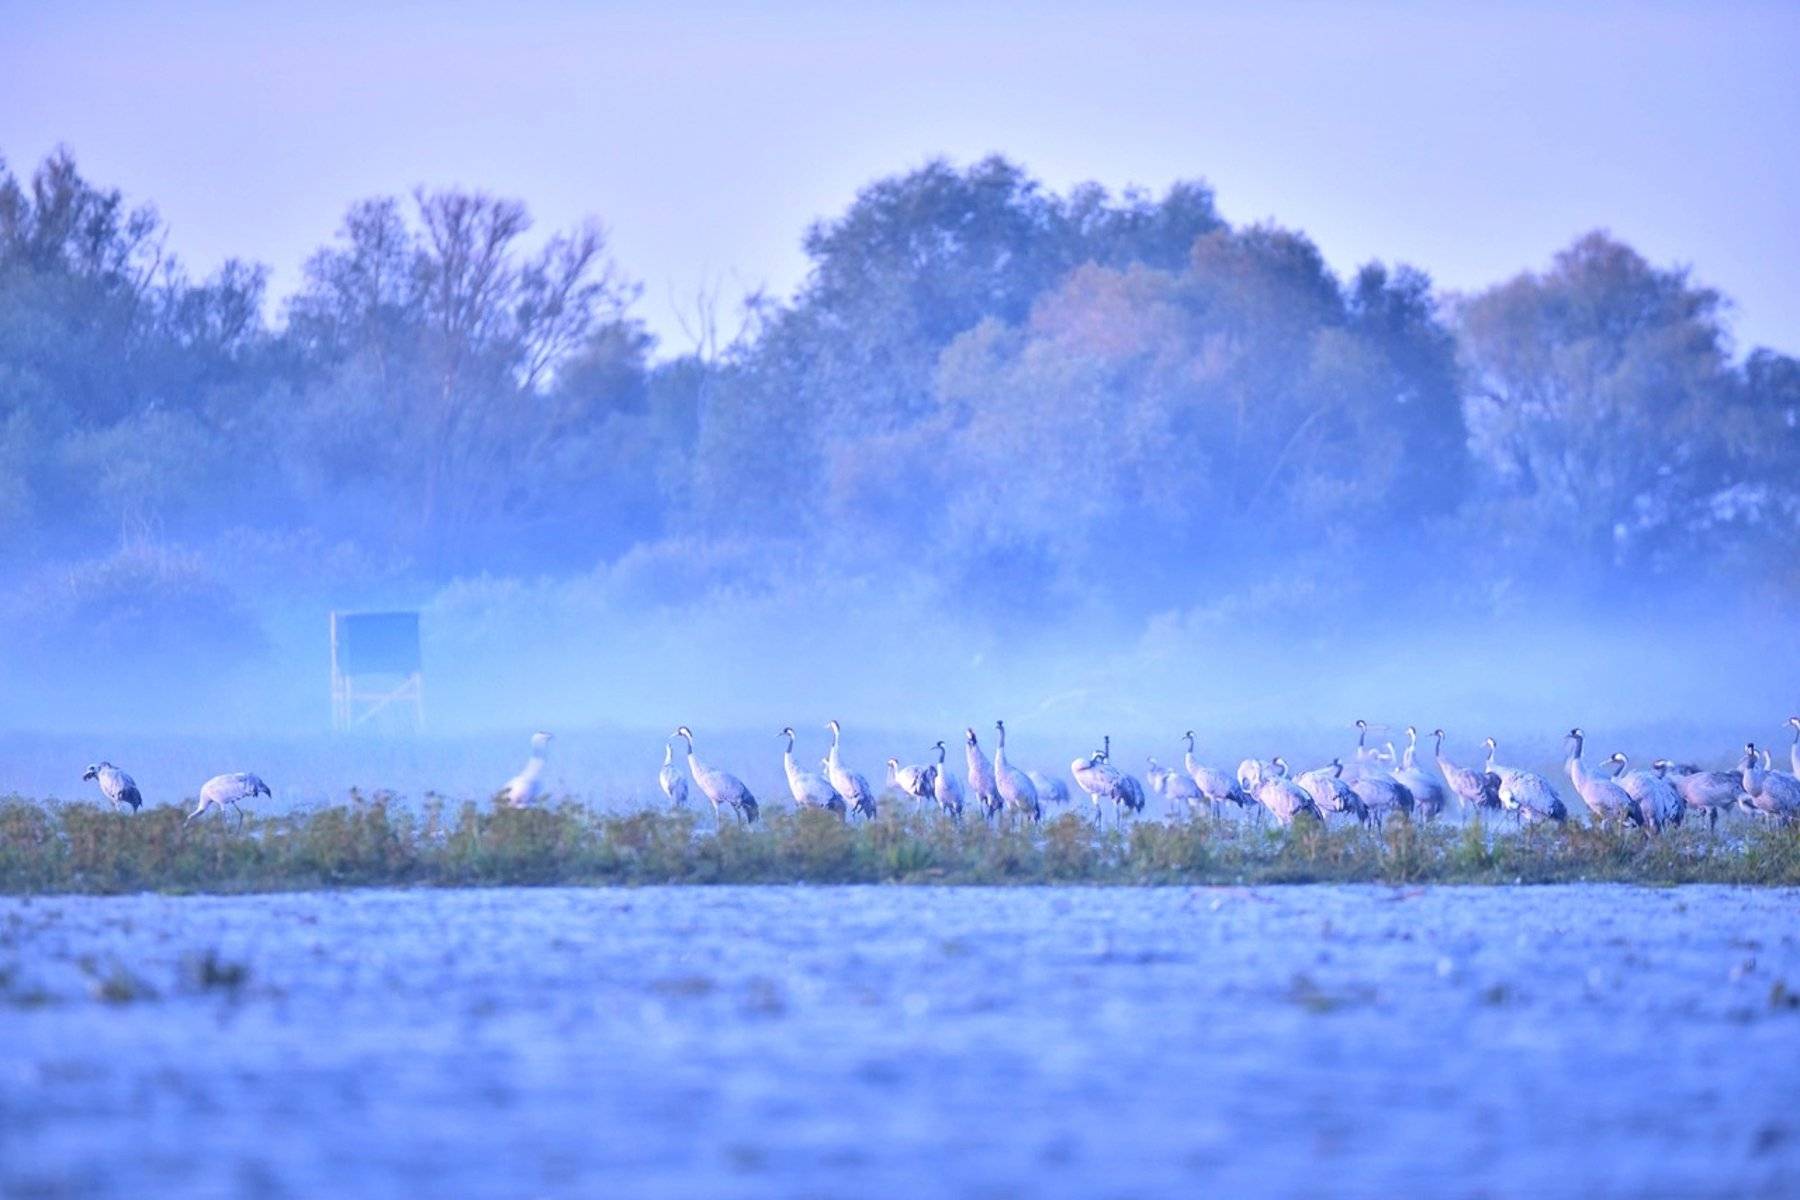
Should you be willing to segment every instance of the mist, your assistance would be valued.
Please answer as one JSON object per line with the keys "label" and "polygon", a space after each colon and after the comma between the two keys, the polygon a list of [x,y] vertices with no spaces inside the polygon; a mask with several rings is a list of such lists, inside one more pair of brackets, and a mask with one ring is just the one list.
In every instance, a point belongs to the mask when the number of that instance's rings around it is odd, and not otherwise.
{"label": "mist", "polygon": [[[327,802],[352,787],[486,797],[517,768],[532,730],[553,730],[552,786],[596,804],[647,802],[668,731],[681,722],[755,788],[781,795],[778,729],[790,723],[821,753],[829,717],[846,723],[846,753],[874,778],[889,753],[912,762],[1004,717],[1020,760],[1055,773],[1110,734],[1124,759],[1177,758],[1189,727],[1212,761],[1278,753],[1309,763],[1347,752],[1359,717],[1383,740],[1443,725],[1460,759],[1493,733],[1515,761],[1546,761],[1573,723],[1614,749],[1720,761],[1749,738],[1777,743],[1795,696],[1800,361],[1732,343],[1728,301],[1687,267],[1657,266],[1603,231],[1588,234],[1476,294],[1442,294],[1421,266],[1373,262],[1342,279],[1303,231],[1226,223],[1201,179],[1152,195],[1091,185],[1056,194],[1006,158],[901,169],[802,232],[812,272],[794,295],[697,296],[686,347],[652,339],[631,265],[614,261],[603,222],[539,231],[525,202],[470,189],[355,201],[322,240],[295,295],[267,296],[266,271],[247,258],[197,280],[166,254],[154,209],[86,177],[66,151],[0,186],[0,792],[70,796],[87,761],[128,762],[152,798],[180,799],[216,770],[258,769],[286,803]],[[328,614],[383,609],[421,613],[424,731],[330,732]]]}

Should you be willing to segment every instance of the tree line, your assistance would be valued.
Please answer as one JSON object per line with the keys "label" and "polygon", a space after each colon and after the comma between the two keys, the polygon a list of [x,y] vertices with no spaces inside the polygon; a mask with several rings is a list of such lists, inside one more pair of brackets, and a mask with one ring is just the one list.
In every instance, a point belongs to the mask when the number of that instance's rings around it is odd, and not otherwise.
{"label": "tree line", "polygon": [[1450,604],[1477,615],[1541,588],[1638,596],[1711,589],[1791,601],[1800,591],[1792,547],[1800,516],[1800,361],[1769,349],[1733,352],[1723,296],[1600,231],[1582,236],[1537,269],[1468,296],[1440,296],[1420,269],[1372,263],[1340,279],[1301,231],[1226,223],[1203,182],[1117,196],[1091,184],[1058,195],[1001,157],[961,167],[941,161],[871,183],[846,210],[804,231],[810,273],[791,297],[747,296],[736,336],[717,338],[715,311],[691,347],[658,347],[637,315],[640,292],[595,223],[537,238],[524,204],[476,191],[427,191],[354,203],[290,296],[271,300],[265,267],[236,260],[197,280],[167,251],[164,223],[57,152],[25,176],[0,163],[0,595],[18,653],[106,655],[147,638],[195,636],[226,656],[254,652],[261,605],[415,595],[469,576],[559,577],[631,560],[642,603],[678,603],[735,589],[811,588],[836,574],[928,587],[972,619],[1021,623],[1079,604],[1137,617],[1204,604],[1227,617]]}

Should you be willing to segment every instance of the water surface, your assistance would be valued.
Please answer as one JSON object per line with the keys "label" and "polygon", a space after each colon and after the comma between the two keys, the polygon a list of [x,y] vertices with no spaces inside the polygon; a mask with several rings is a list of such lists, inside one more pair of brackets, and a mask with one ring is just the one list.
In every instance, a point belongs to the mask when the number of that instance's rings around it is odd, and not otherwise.
{"label": "water surface", "polygon": [[374,891],[257,896],[0,899],[0,1194],[11,1196],[627,1194],[637,1196],[1101,1195],[1800,1195],[1800,893],[1770,890],[1617,887],[1156,889],[688,888]]}

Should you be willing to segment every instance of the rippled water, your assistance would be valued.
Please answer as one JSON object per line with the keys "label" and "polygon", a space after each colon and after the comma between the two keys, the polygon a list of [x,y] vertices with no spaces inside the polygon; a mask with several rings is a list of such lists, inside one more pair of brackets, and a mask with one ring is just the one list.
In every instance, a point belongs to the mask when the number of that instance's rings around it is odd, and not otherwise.
{"label": "rippled water", "polygon": [[906,1195],[1800,1195],[1800,893],[1725,889],[1309,887],[1233,890],[811,888],[355,892],[248,897],[0,899],[0,1193],[10,1196],[341,1195],[841,1196]]}

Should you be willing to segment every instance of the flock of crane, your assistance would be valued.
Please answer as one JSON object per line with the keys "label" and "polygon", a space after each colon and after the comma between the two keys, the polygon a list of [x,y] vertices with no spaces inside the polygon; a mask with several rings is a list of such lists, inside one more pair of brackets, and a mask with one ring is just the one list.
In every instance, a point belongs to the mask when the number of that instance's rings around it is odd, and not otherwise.
{"label": "flock of crane", "polygon": [[[1378,826],[1397,813],[1428,822],[1443,814],[1453,796],[1465,814],[1506,813],[1522,823],[1564,822],[1570,814],[1555,786],[1540,773],[1496,763],[1497,742],[1485,739],[1486,760],[1479,769],[1456,764],[1444,753],[1444,730],[1432,731],[1436,776],[1418,764],[1418,730],[1408,726],[1404,751],[1368,745],[1369,724],[1359,719],[1352,756],[1295,774],[1282,757],[1243,760],[1232,774],[1196,759],[1194,731],[1184,733],[1185,755],[1179,771],[1147,759],[1148,790],[1161,795],[1171,817],[1220,816],[1231,810],[1266,815],[1283,827],[1303,818],[1341,817]],[[1748,742],[1736,770],[1716,772],[1662,758],[1633,771],[1623,753],[1613,753],[1595,770],[1584,759],[1585,733],[1578,727],[1567,732],[1565,767],[1576,794],[1597,823],[1661,832],[1703,812],[1710,828],[1731,808],[1784,823],[1800,819],[1800,716],[1791,717],[1790,773],[1774,769],[1771,752]],[[990,762],[973,727],[965,729],[963,780],[948,765],[946,742],[934,743],[935,761],[914,765],[887,758],[885,786],[911,798],[919,814],[929,806],[960,822],[968,799],[988,821],[1040,821],[1048,806],[1067,806],[1072,793],[1057,776],[1020,768],[1007,760],[1005,723],[997,720],[995,752]],[[877,816],[878,791],[842,760],[842,725],[832,719],[830,748],[816,772],[800,765],[793,754],[797,736],[792,726],[782,729],[784,771],[795,806],[868,819]],[[727,809],[746,825],[758,820],[760,803],[741,779],[698,759],[691,730],[683,725],[667,741],[658,783],[678,808],[689,803],[688,775],[722,823]],[[1071,761],[1070,776],[1091,801],[1096,822],[1103,823],[1110,806],[1115,824],[1147,810],[1146,784],[1113,764],[1110,735],[1097,750]],[[205,782],[189,822],[212,810],[245,816],[239,802],[273,794],[257,774],[230,772]],[[549,732],[534,733],[528,763],[496,796],[502,804],[524,808],[542,799]],[[114,809],[138,810],[143,798],[132,777],[106,761],[88,767],[82,779],[95,782]],[[674,739],[684,742],[688,777],[674,763]]]}
{"label": "flock of crane", "polygon": [[[1360,720],[1350,763],[1334,758],[1327,765],[1294,774],[1280,755],[1271,760],[1245,759],[1233,775],[1196,759],[1194,731],[1185,732],[1182,769],[1164,768],[1148,757],[1146,779],[1173,816],[1219,815],[1234,810],[1265,814],[1284,827],[1303,817],[1341,816],[1378,827],[1397,812],[1427,822],[1444,813],[1452,795],[1465,813],[1507,813],[1522,823],[1564,822],[1570,814],[1554,784],[1538,772],[1498,764],[1496,739],[1485,739],[1486,761],[1480,769],[1458,765],[1444,753],[1444,730],[1432,731],[1438,778],[1418,764],[1418,729],[1408,726],[1404,751],[1368,745],[1369,723]],[[1709,771],[1659,758],[1646,769],[1629,770],[1626,755],[1614,752],[1597,771],[1582,759],[1586,736],[1578,727],[1566,734],[1566,768],[1575,792],[1597,823],[1660,832],[1704,811],[1709,828],[1715,828],[1720,812],[1734,808],[1784,823],[1800,818],[1800,720],[1791,716],[1793,773],[1775,771],[1769,751],[1749,742],[1736,771]],[[1047,805],[1067,805],[1071,792],[1058,778],[1007,762],[1005,722],[997,721],[995,754],[990,762],[973,727],[965,729],[966,786],[947,765],[945,741],[934,743],[935,762],[907,765],[888,757],[886,785],[912,798],[917,813],[932,805],[954,821],[962,818],[968,796],[986,819],[1041,820]],[[830,748],[816,773],[796,763],[794,728],[785,728],[784,772],[796,806],[873,819],[878,795],[865,776],[847,767],[841,757],[842,727],[832,719]],[[659,785],[676,807],[688,803],[688,780],[673,761],[675,738],[685,743],[688,772],[722,824],[727,808],[746,824],[757,820],[759,803],[742,780],[697,758],[692,731],[681,725],[666,743]],[[1096,821],[1103,824],[1109,805],[1115,824],[1146,810],[1146,787],[1135,776],[1113,765],[1109,735],[1100,748],[1070,763],[1072,780],[1091,800]],[[543,742],[534,740],[533,760],[504,794],[512,803],[530,803],[542,765]]]}

